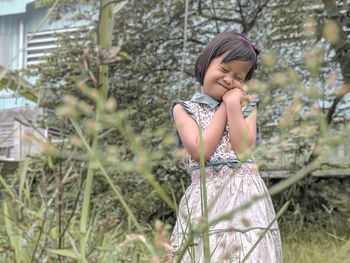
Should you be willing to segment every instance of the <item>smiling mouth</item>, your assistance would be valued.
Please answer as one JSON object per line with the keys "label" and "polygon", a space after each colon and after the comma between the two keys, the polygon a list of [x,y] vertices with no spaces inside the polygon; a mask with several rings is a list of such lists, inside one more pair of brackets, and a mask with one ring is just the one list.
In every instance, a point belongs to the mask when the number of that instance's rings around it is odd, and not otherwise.
{"label": "smiling mouth", "polygon": [[227,90],[229,90],[229,88],[224,85],[220,83],[218,83],[219,85]]}

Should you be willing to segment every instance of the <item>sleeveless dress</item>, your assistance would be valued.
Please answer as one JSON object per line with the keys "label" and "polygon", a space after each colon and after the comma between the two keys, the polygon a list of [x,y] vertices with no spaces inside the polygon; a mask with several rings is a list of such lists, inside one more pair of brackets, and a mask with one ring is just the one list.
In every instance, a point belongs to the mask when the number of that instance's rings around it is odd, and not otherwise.
{"label": "sleeveless dress", "polygon": [[[238,207],[252,198],[268,192],[266,186],[260,175],[253,158],[249,159],[244,163],[240,163],[231,147],[229,136],[229,128],[228,123],[219,144],[205,166],[207,194],[208,216],[209,221]],[[230,219],[221,221],[209,227],[209,242],[211,254],[211,262],[240,263],[265,229],[276,216],[270,196],[267,193],[267,197],[256,202],[246,210],[241,211]],[[173,231],[170,243],[174,248],[173,256],[175,257],[181,251],[181,247],[189,236],[190,232],[189,228],[198,224],[201,219],[200,176],[199,163],[188,155],[184,160],[191,178],[191,182],[180,202],[178,216]],[[280,235],[278,226],[276,221],[245,262],[256,263],[269,263],[282,262],[282,251]],[[180,103],[191,117],[198,123],[200,117],[203,132],[211,121],[220,103],[207,95],[196,93],[190,101],[173,101],[170,111],[173,122],[173,108],[176,104]],[[198,236],[193,242],[180,261],[184,263],[195,262],[204,262],[202,238]],[[253,109],[259,105],[258,99],[241,110],[245,119]],[[261,137],[258,122],[257,125],[257,144],[261,142]],[[183,147],[181,140],[177,132],[178,146]]]}

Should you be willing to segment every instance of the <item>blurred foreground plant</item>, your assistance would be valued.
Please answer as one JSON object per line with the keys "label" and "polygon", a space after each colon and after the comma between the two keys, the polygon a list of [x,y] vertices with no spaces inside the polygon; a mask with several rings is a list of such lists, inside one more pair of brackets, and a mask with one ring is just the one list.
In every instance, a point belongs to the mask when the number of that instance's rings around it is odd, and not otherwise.
{"label": "blurred foreground plant", "polygon": [[[114,173],[128,177],[141,174],[163,200],[166,205],[161,209],[176,210],[174,199],[169,197],[170,189],[163,189],[152,171],[152,164],[158,161],[163,152],[154,151],[140,134],[134,132],[133,127],[128,118],[130,113],[119,109],[117,100],[108,97],[108,63],[117,62],[120,57],[128,57],[119,53],[121,44],[116,47],[108,46],[113,14],[113,1],[101,1],[101,24],[108,25],[98,30],[101,40],[96,59],[97,69],[91,67],[93,57],[91,49],[85,47],[83,62],[85,79],[79,81],[77,92],[79,96],[66,95],[62,106],[57,110],[57,114],[64,123],[64,138],[61,143],[55,144],[49,138],[33,139],[33,143],[40,143],[43,150],[43,156],[34,156],[32,160],[25,161],[15,178],[11,178],[7,181],[0,177],[7,194],[2,206],[1,232],[1,260],[5,262],[26,262],[45,261],[70,262],[74,261],[121,262],[160,262],[161,258],[171,260],[165,256],[172,250],[167,242],[168,228],[157,221],[155,228],[142,225],[130,205],[135,202],[133,198],[125,200],[122,189],[118,185],[118,178],[113,177]],[[267,87],[279,87],[289,84],[295,84],[296,92],[290,104],[283,112],[279,124],[281,135],[281,145],[287,145],[292,136],[301,136],[300,143],[308,144],[305,151],[310,156],[310,148],[314,157],[293,176],[270,188],[271,196],[289,187],[319,167],[331,154],[335,147],[348,138],[349,127],[345,125],[343,130],[336,138],[329,133],[330,121],[314,104],[320,95],[314,85],[305,88],[292,69],[291,71],[274,75],[270,83],[256,83],[256,90],[264,94]],[[203,220],[200,225],[190,226],[191,237],[185,242],[180,255],[190,246],[193,238],[207,232],[208,227],[215,222],[232,217],[258,200],[261,196],[255,198],[232,211],[210,222]],[[319,62],[315,55],[322,51],[311,49],[310,53],[305,53],[305,62],[314,76],[318,76]],[[106,143],[101,141],[112,133],[116,133],[128,142],[128,148],[123,148],[116,143],[110,141]],[[262,107],[283,101],[287,98],[283,95],[274,98],[267,96],[263,97]],[[275,152],[262,148],[256,148],[257,156],[273,156]],[[167,142],[172,145],[172,141],[160,129],[157,143]],[[273,66],[277,59],[269,53],[265,60],[266,65]],[[305,106],[311,106],[305,120],[298,117]],[[136,200],[142,202],[139,206],[151,206],[140,194]],[[349,92],[346,83],[339,95],[339,99]],[[331,147],[324,156],[320,156],[325,145]],[[203,184],[203,210],[205,210],[205,184]],[[117,200],[121,206],[120,211],[112,205]],[[99,194],[99,190],[107,192],[108,197]],[[344,245],[342,253],[348,249],[348,245]],[[108,191],[101,182],[107,182]],[[205,183],[205,176],[202,172],[202,182]],[[206,260],[210,261],[210,255],[206,254]],[[280,213],[286,209],[288,201]],[[316,139],[310,144],[310,138]],[[312,119],[312,126],[308,121]]]}

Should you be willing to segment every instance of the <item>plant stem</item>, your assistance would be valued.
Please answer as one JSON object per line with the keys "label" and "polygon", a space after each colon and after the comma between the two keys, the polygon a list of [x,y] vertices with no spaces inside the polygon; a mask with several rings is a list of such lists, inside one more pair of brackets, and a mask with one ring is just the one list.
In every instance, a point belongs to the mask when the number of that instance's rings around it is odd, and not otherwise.
{"label": "plant stem", "polygon": [[[110,47],[112,39],[113,24],[114,20],[113,11],[114,4],[112,0],[103,0],[99,3],[101,3],[100,15],[99,34],[99,44],[102,49],[106,49]],[[100,56],[99,62],[99,66],[100,70],[98,78],[99,89],[99,93],[102,98],[107,98],[108,86],[108,65],[102,63]]]}
{"label": "plant stem", "polygon": [[203,227],[202,236],[203,245],[204,261],[206,263],[210,263],[210,256],[209,235],[208,216],[207,195],[206,180],[205,167],[204,152],[204,148],[202,134],[202,128],[201,119],[199,115],[199,129],[200,149],[200,182],[201,202],[202,218],[204,222],[202,222],[206,225]]}
{"label": "plant stem", "polygon": [[[88,261],[86,261],[86,248],[87,228],[87,224],[90,201],[91,192],[94,172],[93,173],[94,154],[96,153],[98,144],[98,130],[93,134],[92,147],[92,151],[89,162],[86,183],[84,192],[84,196],[81,219],[80,224],[80,262],[84,263]],[[98,43],[101,48],[106,48],[110,46],[112,29],[113,29],[113,8],[114,4],[108,4],[112,0],[100,0],[100,14],[98,34]],[[97,101],[96,110],[95,122],[98,123],[100,114],[100,109],[101,99],[106,99],[107,95],[108,87],[108,65],[103,65],[101,52],[100,52],[98,60],[98,66],[99,72],[97,84],[97,88],[99,88],[99,97]]]}
{"label": "plant stem", "polygon": [[259,243],[260,243],[263,238],[270,229],[272,226],[284,212],[285,212],[289,205],[291,201],[287,201],[283,206],[278,212],[274,219],[273,219],[263,232],[258,239],[254,244],[250,250],[248,252],[243,259],[241,263],[247,262],[246,261],[251,254]]}

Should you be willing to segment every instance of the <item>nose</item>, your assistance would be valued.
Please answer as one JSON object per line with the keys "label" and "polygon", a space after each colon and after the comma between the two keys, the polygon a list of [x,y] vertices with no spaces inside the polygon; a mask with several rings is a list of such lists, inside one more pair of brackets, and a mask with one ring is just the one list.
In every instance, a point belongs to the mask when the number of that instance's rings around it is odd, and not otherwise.
{"label": "nose", "polygon": [[236,88],[242,89],[243,83],[244,82],[238,81],[236,80],[234,76],[227,74],[222,78],[226,86],[231,89]]}
{"label": "nose", "polygon": [[225,84],[226,85],[231,88],[233,81],[232,75],[231,77],[229,74],[226,74],[223,78],[223,80]]}

